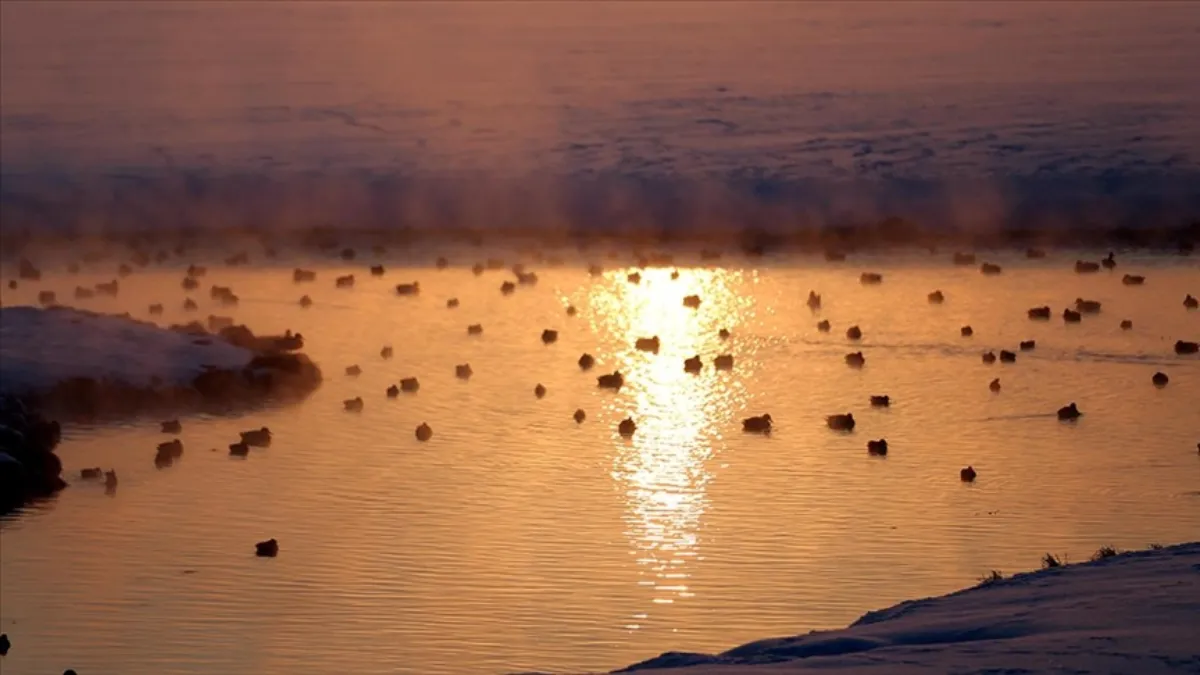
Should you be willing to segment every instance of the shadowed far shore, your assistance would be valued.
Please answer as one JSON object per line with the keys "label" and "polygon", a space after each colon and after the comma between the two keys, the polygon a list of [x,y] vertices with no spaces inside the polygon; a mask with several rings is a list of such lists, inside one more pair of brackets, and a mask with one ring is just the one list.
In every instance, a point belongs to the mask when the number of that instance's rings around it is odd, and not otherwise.
{"label": "shadowed far shore", "polygon": [[954,672],[961,673],[1017,672],[1031,674],[1070,671],[1090,674],[1133,672],[1148,674],[1198,672],[1200,655],[1195,648],[1196,619],[1200,612],[1200,544],[1196,542],[1121,554],[1106,546],[1088,563],[1065,565],[1048,553],[1042,570],[1004,578],[997,572],[981,580],[980,585],[944,596],[904,602],[892,607],[868,613],[845,629],[751,642],[719,654],[669,652],[614,672],[666,671],[699,675],[812,672],[847,674]]}

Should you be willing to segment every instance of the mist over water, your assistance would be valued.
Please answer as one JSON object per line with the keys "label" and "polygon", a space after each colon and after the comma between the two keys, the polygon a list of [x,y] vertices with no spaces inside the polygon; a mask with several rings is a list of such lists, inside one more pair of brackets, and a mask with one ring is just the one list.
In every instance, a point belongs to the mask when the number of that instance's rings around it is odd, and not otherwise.
{"label": "mist over water", "polygon": [[1192,69],[1200,60],[1200,7],[1192,3],[935,3],[929,4],[709,3],[4,3],[0,11],[0,216],[15,229],[88,231],[217,227],[276,229],[325,225],[352,228],[494,228],[621,233],[812,229],[897,216],[937,229],[984,233],[1007,229],[1146,227],[1179,228],[1200,216],[1200,92]]}

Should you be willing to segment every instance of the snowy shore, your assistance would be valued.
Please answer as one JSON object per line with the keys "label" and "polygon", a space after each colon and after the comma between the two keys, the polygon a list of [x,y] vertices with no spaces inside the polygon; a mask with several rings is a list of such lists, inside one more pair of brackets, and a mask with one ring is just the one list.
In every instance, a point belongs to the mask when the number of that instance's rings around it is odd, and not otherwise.
{"label": "snowy shore", "polygon": [[905,602],[893,607],[869,613],[845,629],[753,642],[716,655],[669,652],[619,671],[663,670],[698,675],[728,675],[807,672],[847,674],[984,673],[1076,673],[1082,675],[1133,673],[1200,673],[1200,543],[1188,543],[1156,550],[1127,553],[1090,562],[1017,575],[940,597]]}
{"label": "snowy shore", "polygon": [[307,394],[321,382],[320,370],[302,354],[290,353],[301,341],[294,338],[256,337],[246,328],[232,325],[212,334],[198,324],[167,329],[124,316],[114,316],[61,307],[43,309],[21,306],[0,309],[0,394],[17,397],[60,416],[140,412],[155,408]]}

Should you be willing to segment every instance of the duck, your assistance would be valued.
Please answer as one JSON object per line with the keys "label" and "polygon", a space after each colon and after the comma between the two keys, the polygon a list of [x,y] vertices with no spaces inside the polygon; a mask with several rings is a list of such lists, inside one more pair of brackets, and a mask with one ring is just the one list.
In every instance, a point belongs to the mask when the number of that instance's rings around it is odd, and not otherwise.
{"label": "duck", "polygon": [[474,374],[471,366],[467,363],[455,365],[455,376],[459,379],[468,379]]}
{"label": "duck", "polygon": [[581,424],[585,421],[586,417],[586,412],[582,409],[577,409],[574,413],[573,418],[577,424]]}
{"label": "duck", "polygon": [[927,299],[930,304],[942,304],[944,301],[944,294],[940,290],[936,290],[928,294]]}
{"label": "duck", "polygon": [[1179,340],[1174,345],[1174,353],[1181,355],[1195,354],[1200,352],[1200,343],[1187,341]]}
{"label": "duck", "polygon": [[721,328],[718,333],[718,337],[721,339],[727,339],[731,336],[731,332],[725,328]]}
{"label": "duck", "polygon": [[683,305],[689,308],[696,309],[700,307],[701,301],[700,297],[697,295],[688,295],[683,298]]}
{"label": "duck", "polygon": [[1168,384],[1169,380],[1168,376],[1164,373],[1160,372],[1156,372],[1152,377],[1152,382],[1155,386],[1160,387],[1164,387]]}
{"label": "duck", "polygon": [[191,278],[202,277],[207,274],[207,268],[193,264],[190,264],[186,270],[187,277]]}
{"label": "duck", "polygon": [[540,383],[535,386],[534,391],[535,397],[539,399],[544,398],[547,392],[546,388]]}
{"label": "duck", "polygon": [[356,397],[353,399],[348,399],[343,401],[344,409],[349,412],[361,412],[364,407],[364,400],[360,397]]}
{"label": "duck", "polygon": [[1048,306],[1043,306],[1041,307],[1032,308],[1027,311],[1029,319],[1038,320],[1048,320],[1051,316],[1051,308]]}
{"label": "duck", "polygon": [[433,434],[431,427],[426,423],[422,422],[415,430],[415,436],[418,441],[423,442],[430,440]]}
{"label": "duck", "polygon": [[1133,322],[1127,319],[1120,322],[1120,328],[1123,330],[1131,330],[1133,327]]}
{"label": "duck", "polygon": [[982,362],[986,364],[992,364],[996,362],[997,358],[994,352],[989,351],[982,354]]}
{"label": "duck", "polygon": [[1071,310],[1069,308],[1064,310],[1062,317],[1065,323],[1079,323],[1082,316],[1080,312]]}
{"label": "duck", "polygon": [[767,433],[772,430],[773,422],[770,414],[764,414],[759,416],[755,416],[743,419],[743,430],[747,432],[756,433]]}
{"label": "duck", "polygon": [[658,336],[656,336],[649,338],[638,338],[635,343],[636,350],[648,352],[658,353],[661,346],[661,342]]}
{"label": "duck", "polygon": [[698,373],[702,371],[703,367],[701,356],[697,355],[684,360],[684,368],[685,372],[694,373]]}
{"label": "duck", "polygon": [[115,470],[105,471],[105,486],[108,491],[115,490],[118,484],[118,479]]}
{"label": "duck", "polygon": [[338,276],[335,280],[335,288],[346,288],[353,287],[355,283],[355,278],[352,274],[350,275]]}
{"label": "duck", "polygon": [[164,306],[160,303],[156,303],[150,305],[148,309],[148,313],[152,315],[162,315],[164,312]]}
{"label": "duck", "polygon": [[999,378],[997,378],[992,380],[989,384],[989,389],[993,392],[1001,392],[1001,384]]}
{"label": "duck", "polygon": [[396,398],[400,393],[399,387],[394,384],[387,387],[386,394],[388,398]]}
{"label": "duck", "polygon": [[299,305],[303,308],[307,308],[312,306],[313,300],[307,295],[303,295],[299,301]]}
{"label": "duck", "polygon": [[1101,303],[1097,301],[1085,300],[1081,298],[1077,298],[1075,301],[1076,310],[1081,313],[1098,313],[1101,309]]}
{"label": "duck", "polygon": [[982,264],[980,269],[982,274],[988,276],[992,276],[1001,274],[1002,270],[1001,266],[986,262]]}
{"label": "duck", "polygon": [[830,332],[831,328],[831,323],[827,320],[823,320],[817,323],[817,327],[818,331],[823,332]]}
{"label": "duck", "polygon": [[313,282],[316,278],[316,272],[314,271],[297,268],[293,270],[293,279],[294,283]]}
{"label": "duck", "polygon": [[846,354],[844,358],[846,364],[852,367],[860,368],[865,365],[865,358],[862,351]]}
{"label": "duck", "polygon": [[1139,275],[1135,275],[1125,274],[1122,279],[1123,285],[1131,286],[1138,285],[1143,285],[1146,277]]}
{"label": "duck", "polygon": [[1073,402],[1068,405],[1061,408],[1057,411],[1057,417],[1061,420],[1075,420],[1083,414],[1078,409],[1076,404]]}
{"label": "duck", "polygon": [[1079,274],[1094,273],[1099,271],[1100,267],[1098,263],[1089,261],[1077,260],[1074,265],[1074,271]]}
{"label": "duck", "polygon": [[880,273],[876,273],[865,272],[860,275],[860,283],[864,285],[876,285],[882,283],[883,277]]}
{"label": "duck", "polygon": [[673,281],[679,279],[680,275],[680,274],[678,270],[673,270],[671,273],[670,277]]}
{"label": "duck", "polygon": [[380,353],[380,357],[385,360],[390,359],[394,356],[394,351],[392,346],[388,345],[381,348]]}
{"label": "duck", "polygon": [[56,303],[56,293],[53,291],[40,291],[38,297],[40,304],[45,305],[52,305]]}
{"label": "duck", "polygon": [[189,298],[184,301],[183,307],[184,311],[197,311],[199,308],[197,303],[193,299]]}
{"label": "duck", "polygon": [[460,303],[459,298],[449,298],[446,302],[446,308],[451,309],[459,307]]}
{"label": "duck", "polygon": [[239,432],[241,442],[253,447],[270,447],[273,436],[269,428],[264,426],[258,429],[254,429],[247,431]]}
{"label": "duck", "polygon": [[257,557],[277,557],[279,550],[279,546],[276,539],[272,538],[255,544],[255,552]]}
{"label": "duck", "polygon": [[856,340],[861,339],[862,335],[861,329],[856,325],[855,325],[848,328],[846,332],[846,337],[851,340]]}
{"label": "duck", "polygon": [[1101,265],[1105,268],[1110,270],[1116,267],[1117,263],[1116,264],[1114,253],[1110,251],[1108,254],[1108,256],[1101,261]]}
{"label": "duck", "polygon": [[716,370],[731,370],[734,365],[734,358],[732,354],[722,354],[714,358],[713,365]]}
{"label": "duck", "polygon": [[880,439],[876,440],[869,440],[867,443],[867,447],[869,455],[884,456],[888,454],[888,444],[886,439]]}
{"label": "duck", "polygon": [[420,285],[418,281],[413,281],[415,282],[404,284],[398,284],[395,288],[397,295],[406,296],[412,296],[419,295],[420,291]]}
{"label": "duck", "polygon": [[467,326],[467,335],[481,335],[483,332],[483,328],[481,324],[472,324]]}
{"label": "duck", "polygon": [[595,360],[593,356],[587,353],[583,353],[579,358],[577,362],[580,369],[587,371],[595,365]]}
{"label": "duck", "polygon": [[385,273],[385,269],[383,265],[372,265],[369,269],[371,276],[383,276]]}
{"label": "duck", "polygon": [[509,295],[516,291],[516,284],[511,281],[505,281],[501,284],[500,289],[502,295]]}
{"label": "duck", "polygon": [[1187,294],[1182,304],[1188,309],[1197,309],[1200,305],[1200,300],[1193,296],[1189,294]]}
{"label": "duck", "polygon": [[622,375],[619,371],[612,372],[614,373],[602,375],[597,378],[598,387],[610,389],[620,389],[624,383],[624,379]]}
{"label": "duck", "polygon": [[517,283],[521,285],[536,285],[538,281],[538,276],[532,272],[516,272],[517,279]]}
{"label": "duck", "polygon": [[890,396],[886,395],[870,395],[870,404],[874,407],[890,407]]}
{"label": "duck", "polygon": [[967,483],[974,482],[977,476],[977,473],[971,465],[960,470],[960,480]]}
{"label": "duck", "polygon": [[3,656],[7,654],[11,648],[11,642],[9,638],[6,633],[0,633],[0,656]]}
{"label": "duck", "polygon": [[639,284],[641,280],[641,276],[639,272],[634,272],[627,275],[627,281],[632,284]]}
{"label": "duck", "polygon": [[588,265],[588,274],[593,277],[597,277],[603,275],[603,266],[593,263]]}
{"label": "duck", "polygon": [[472,271],[475,276],[481,276],[484,272],[486,268],[484,264],[476,262],[472,267]]}
{"label": "duck", "polygon": [[182,433],[182,426],[179,420],[175,419],[161,422],[160,426],[162,433],[173,434],[178,434]]}
{"label": "duck", "polygon": [[826,417],[827,426],[831,429],[836,430],[849,431],[853,430],[856,424],[852,413],[830,415]]}
{"label": "duck", "polygon": [[85,468],[81,470],[80,475],[81,480],[99,480],[103,473],[101,467],[95,467],[91,468]]}
{"label": "duck", "polygon": [[954,252],[952,260],[955,265],[964,266],[973,266],[976,262],[976,255],[972,253],[966,253]]}
{"label": "duck", "polygon": [[419,390],[420,385],[418,379],[415,377],[408,377],[400,380],[400,387],[402,391],[411,393]]}
{"label": "duck", "polygon": [[238,442],[229,445],[228,447],[230,456],[237,457],[247,457],[249,453],[250,447],[246,442]]}
{"label": "duck", "polygon": [[969,337],[973,336],[973,329],[970,325],[966,325],[960,328],[960,335],[963,337]]}
{"label": "duck", "polygon": [[550,344],[556,342],[558,338],[558,331],[550,329],[545,329],[541,335],[541,339],[544,344]]}
{"label": "duck", "polygon": [[357,365],[352,365],[345,368],[345,373],[347,376],[356,377],[361,375],[362,369]]}
{"label": "duck", "polygon": [[1013,352],[1005,350],[1001,350],[999,355],[1001,363],[1014,363],[1016,360],[1016,354]]}
{"label": "duck", "polygon": [[822,300],[820,295],[810,290],[807,301],[807,305],[810,309],[815,310],[820,309],[822,305]]}
{"label": "duck", "polygon": [[627,438],[633,436],[637,428],[636,424],[632,418],[626,418],[619,423],[618,428],[618,433],[622,436]]}
{"label": "duck", "polygon": [[113,297],[117,296],[119,291],[119,281],[114,279],[106,283],[97,283],[94,288],[97,295],[105,295]]}
{"label": "duck", "polygon": [[1019,349],[1023,351],[1029,351],[1035,349],[1036,345],[1036,340],[1027,340],[1019,342]]}
{"label": "duck", "polygon": [[186,277],[182,280],[181,285],[182,289],[188,291],[197,289],[200,285],[197,279],[190,277]]}
{"label": "duck", "polygon": [[576,316],[578,312],[577,308],[573,305],[568,305],[565,310],[566,314],[571,317]]}
{"label": "duck", "polygon": [[178,438],[174,440],[158,444],[154,461],[157,468],[170,467],[175,460],[182,456],[183,450],[183,444]]}

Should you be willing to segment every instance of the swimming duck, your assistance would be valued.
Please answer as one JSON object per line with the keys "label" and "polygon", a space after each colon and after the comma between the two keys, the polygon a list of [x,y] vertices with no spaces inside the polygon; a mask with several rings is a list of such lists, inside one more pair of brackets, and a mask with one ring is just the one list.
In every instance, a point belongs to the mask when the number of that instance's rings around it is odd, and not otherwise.
{"label": "swimming duck", "polygon": [[394,351],[392,346],[385,346],[381,348],[380,353],[381,358],[385,359],[390,359],[393,357]]}
{"label": "swimming duck", "polygon": [[701,303],[701,298],[697,295],[689,295],[683,298],[683,306],[690,308],[695,309],[699,307]]}
{"label": "swimming duck", "polygon": [[960,480],[967,483],[974,482],[977,476],[976,472],[971,465],[960,470]]}
{"label": "swimming duck", "polygon": [[989,276],[998,275],[1002,273],[1002,268],[998,265],[984,262],[981,266],[981,274]]}
{"label": "swimming duck", "polygon": [[1200,343],[1178,340],[1174,346],[1175,353],[1180,355],[1200,353]]}
{"label": "swimming duck", "polygon": [[671,280],[676,280],[679,278],[680,274],[679,274],[678,270],[673,270],[670,276]]}
{"label": "swimming duck", "polygon": [[472,271],[475,276],[479,276],[483,274],[486,269],[484,263],[475,263],[472,268]]}
{"label": "swimming duck", "polygon": [[555,330],[545,329],[541,335],[541,339],[544,344],[550,344],[556,342],[558,338],[558,332]]}
{"label": "swimming duck", "polygon": [[821,296],[810,290],[807,301],[807,306],[811,309],[815,310],[821,308],[822,304]]}
{"label": "swimming duck", "polygon": [[174,434],[178,434],[182,433],[182,426],[178,419],[163,421],[160,426],[162,433]]}
{"label": "swimming duck", "polygon": [[500,290],[503,295],[509,295],[516,291],[516,286],[513,282],[509,281],[504,281],[501,285]]}
{"label": "swimming duck", "polygon": [[118,266],[117,273],[119,277],[126,277],[132,274],[133,270],[131,266],[127,264],[123,263]]}
{"label": "swimming duck", "polygon": [[118,479],[115,470],[109,470],[105,472],[105,486],[108,491],[115,490],[118,484]]}
{"label": "swimming duck", "polygon": [[362,373],[361,368],[357,365],[352,365],[345,368],[345,374],[348,376],[357,377]]}
{"label": "swimming duck", "polygon": [[433,433],[431,427],[426,423],[422,423],[415,429],[415,436],[418,441],[425,442],[431,439]]}
{"label": "swimming duck", "polygon": [[403,296],[414,296],[420,294],[420,286],[419,282],[415,281],[414,282],[405,284],[398,284],[395,288],[397,294]]}
{"label": "swimming duck", "polygon": [[997,358],[994,352],[989,351],[982,354],[982,362],[986,364],[992,364],[996,362]]}
{"label": "swimming duck", "polygon": [[852,367],[863,367],[865,364],[865,358],[862,351],[846,354],[844,358],[846,364]]}
{"label": "swimming duck", "polygon": [[521,272],[517,274],[517,283],[523,285],[536,285],[538,281],[537,273],[529,272]]}
{"label": "swimming duck", "polygon": [[206,276],[207,271],[206,267],[190,264],[186,271],[186,275],[191,278]]}
{"label": "swimming duck", "polygon": [[1168,384],[1169,380],[1168,376],[1164,373],[1160,372],[1156,372],[1152,377],[1152,382],[1155,386],[1160,387],[1164,387]]}
{"label": "swimming duck", "polygon": [[940,290],[936,290],[928,294],[927,299],[930,304],[942,304],[944,301],[944,294]]}
{"label": "swimming duck", "polygon": [[239,457],[247,457],[249,453],[250,447],[249,445],[243,442],[238,442],[229,445],[228,447],[230,456]]}
{"label": "swimming duck", "polygon": [[577,424],[581,424],[586,420],[586,415],[585,411],[581,409],[577,409],[574,414],[573,417]]}
{"label": "swimming duck", "polygon": [[1133,328],[1133,324],[1131,320],[1122,320],[1120,323],[1120,328],[1123,330],[1129,330]]}
{"label": "swimming duck", "polygon": [[876,273],[865,272],[860,275],[860,283],[864,285],[876,285],[882,283],[883,277],[880,273]]}
{"label": "swimming duck", "polygon": [[1187,294],[1182,304],[1188,309],[1197,309],[1200,305],[1200,300],[1193,296],[1189,294]]}
{"label": "swimming duck", "polygon": [[297,268],[293,270],[293,279],[294,283],[310,282],[315,281],[316,276],[316,272]]}
{"label": "swimming duck", "polygon": [[1014,363],[1016,360],[1016,354],[1013,352],[1005,350],[1001,350],[1000,355],[1000,361],[1003,363]]}
{"label": "swimming duck", "polygon": [[1074,267],[1075,272],[1080,274],[1089,273],[1094,273],[1099,271],[1100,267],[1098,263],[1088,261],[1076,260]]}
{"label": "swimming duck", "polygon": [[588,268],[588,274],[593,277],[601,276],[603,273],[603,269],[600,265],[596,264],[590,264]]}
{"label": "swimming duck", "polygon": [[1145,280],[1145,276],[1125,274],[1122,279],[1123,285],[1131,286],[1136,285],[1143,285]]}
{"label": "swimming duck", "polygon": [[183,308],[186,311],[194,311],[198,310],[198,305],[195,301],[189,298],[184,301]]}
{"label": "swimming duck", "polygon": [[734,358],[732,354],[723,354],[714,358],[713,366],[718,370],[731,370],[734,365]]}
{"label": "swimming duck", "polygon": [[96,467],[92,468],[83,468],[80,473],[81,480],[99,480],[103,473],[100,467]]}
{"label": "swimming duck", "polygon": [[183,290],[188,290],[188,291],[197,289],[199,286],[199,282],[194,278],[190,277],[186,277],[181,281],[181,286]]}
{"label": "swimming duck", "polygon": [[624,379],[622,375],[619,371],[615,371],[611,374],[600,375],[597,379],[599,388],[620,389],[624,383]]}
{"label": "swimming duck", "polygon": [[1048,320],[1051,316],[1051,310],[1049,306],[1041,306],[1043,307],[1032,308],[1028,310],[1028,317],[1035,320],[1039,319]]}
{"label": "swimming duck", "polygon": [[817,325],[817,329],[821,332],[830,332],[831,328],[831,323],[827,320],[821,320]]}
{"label": "swimming duck", "polygon": [[402,391],[411,393],[418,391],[420,386],[417,377],[408,377],[400,380],[400,387]]}
{"label": "swimming duck", "polygon": [[276,557],[279,550],[278,541],[273,538],[266,541],[259,542],[255,544],[255,552],[257,557]]}
{"label": "swimming duck", "polygon": [[620,435],[627,438],[632,436],[635,432],[637,427],[632,418],[626,418],[619,423],[618,427],[618,431]]}
{"label": "swimming duck", "polygon": [[155,457],[155,463],[156,467],[161,468],[171,466],[175,460],[182,456],[183,450],[183,444],[178,438],[174,440],[158,444]]}
{"label": "swimming duck", "polygon": [[887,455],[888,449],[888,442],[884,439],[880,439],[876,440],[868,440],[867,445],[868,453],[872,455],[882,456]]}
{"label": "swimming duck", "polygon": [[481,335],[483,331],[483,328],[481,324],[472,324],[467,327],[467,331],[468,335]]}
{"label": "swimming duck", "polygon": [[1116,267],[1116,263],[1114,253],[1110,251],[1107,257],[1102,260],[1101,263],[1102,266],[1107,269],[1112,269]]}
{"label": "swimming duck", "polygon": [[43,305],[52,305],[56,303],[56,293],[53,291],[41,291],[38,296],[39,302]]}
{"label": "swimming duck", "polygon": [[272,440],[272,433],[269,428],[264,426],[258,429],[254,429],[247,431],[239,432],[241,442],[253,447],[270,447]]}
{"label": "swimming duck", "polygon": [[989,385],[989,389],[993,392],[1000,392],[1001,388],[1000,380],[998,378],[992,380]]}
{"label": "swimming duck", "polygon": [[844,414],[838,414],[827,416],[826,421],[827,425],[830,429],[837,430],[849,431],[854,429],[856,423],[851,412]]}
{"label": "swimming duck", "polygon": [[349,399],[343,401],[345,411],[352,412],[361,412],[364,407],[364,403],[362,397],[356,397],[353,399]]}
{"label": "swimming duck", "polygon": [[473,374],[473,370],[469,364],[460,364],[455,366],[455,374],[458,379],[469,379]]}
{"label": "swimming duck", "polygon": [[854,325],[847,329],[846,333],[846,337],[851,340],[856,340],[861,339],[862,335],[861,329],[856,325]]}
{"label": "swimming duck", "polygon": [[1029,351],[1035,349],[1036,344],[1036,340],[1027,340],[1019,342],[1019,349],[1023,351]]}
{"label": "swimming duck", "polygon": [[383,276],[385,272],[385,269],[383,265],[374,265],[370,267],[370,274],[373,276]]}
{"label": "swimming duck", "polygon": [[1083,414],[1078,409],[1076,404],[1073,402],[1066,406],[1060,408],[1057,412],[1058,419],[1063,420],[1075,420]]}
{"label": "swimming duck", "polygon": [[346,288],[353,287],[355,283],[355,279],[354,275],[343,275],[345,276],[340,276],[335,279],[335,288]]}
{"label": "swimming duck", "polygon": [[627,281],[632,284],[639,284],[641,280],[641,276],[638,272],[634,272],[627,275]]}
{"label": "swimming duck", "polygon": [[661,344],[658,335],[651,338],[638,338],[635,343],[636,350],[655,353],[659,352]]}
{"label": "swimming duck", "polygon": [[540,399],[546,395],[547,391],[545,387],[540,383],[535,386],[534,391],[535,396]]}
{"label": "swimming duck", "polygon": [[576,316],[578,311],[574,305],[568,305],[565,311],[568,316]]}
{"label": "swimming duck", "polygon": [[1081,298],[1077,298],[1075,301],[1076,310],[1081,313],[1099,313],[1101,308],[1101,303],[1097,301],[1085,300]]}
{"label": "swimming duck", "polygon": [[451,309],[459,307],[460,303],[458,298],[449,298],[446,302],[446,307]]}
{"label": "swimming duck", "polygon": [[117,280],[113,280],[107,283],[97,283],[94,287],[97,295],[105,295],[114,297],[118,295],[119,289],[119,284]]}
{"label": "swimming duck", "polygon": [[1070,310],[1069,308],[1064,310],[1062,317],[1065,323],[1079,323],[1081,320],[1081,313],[1076,311]]}
{"label": "swimming duck", "polygon": [[593,367],[595,363],[594,357],[587,353],[583,353],[579,358],[577,362],[581,370],[587,370]]}
{"label": "swimming duck", "polygon": [[313,303],[312,299],[309,296],[305,295],[299,299],[299,304],[302,308],[306,308],[310,307]]}
{"label": "swimming duck", "polygon": [[703,367],[703,363],[700,356],[698,355],[684,360],[684,368],[685,372],[694,373],[700,373]]}
{"label": "swimming duck", "polygon": [[93,290],[89,289],[79,286],[77,286],[74,292],[74,299],[90,299],[94,297],[95,293]]}
{"label": "swimming duck", "polygon": [[969,325],[961,327],[960,334],[963,337],[969,337],[973,336],[973,328]]}
{"label": "swimming duck", "polygon": [[393,384],[388,387],[386,391],[387,398],[394,398],[398,396],[400,392],[399,387]]}
{"label": "swimming duck", "polygon": [[719,330],[718,335],[720,339],[727,339],[732,335],[728,329],[723,328]]}
{"label": "swimming duck", "polygon": [[872,395],[870,398],[870,404],[875,407],[890,407],[890,397],[887,395]]}
{"label": "swimming duck", "polygon": [[764,415],[745,418],[743,421],[743,430],[747,432],[758,433],[767,433],[771,431],[773,422],[770,414],[762,414]]}

